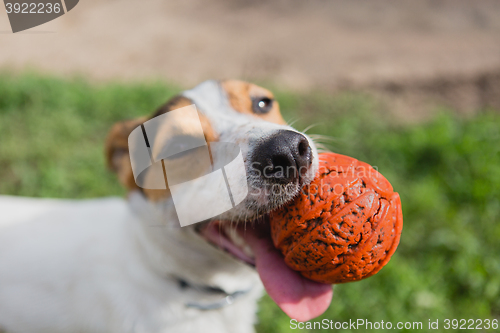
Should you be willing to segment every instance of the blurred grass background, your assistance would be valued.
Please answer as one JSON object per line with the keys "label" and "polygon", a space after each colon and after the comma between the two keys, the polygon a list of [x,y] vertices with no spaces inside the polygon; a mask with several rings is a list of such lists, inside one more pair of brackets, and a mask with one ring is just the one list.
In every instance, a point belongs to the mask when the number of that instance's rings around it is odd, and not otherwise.
{"label": "blurred grass background", "polygon": [[[500,113],[484,109],[472,118],[460,118],[451,110],[436,110],[436,116],[428,122],[410,125],[399,125],[384,115],[384,107],[368,96],[358,93],[344,93],[332,96],[322,93],[298,94],[279,90],[276,94],[285,118],[301,131],[311,124],[316,124],[307,133],[331,137],[322,139],[331,150],[354,157],[376,166],[401,195],[404,215],[404,228],[399,248],[390,263],[377,275],[364,281],[336,286],[332,305],[322,317],[337,321],[364,319],[371,321],[422,321],[425,329],[429,319],[498,319],[500,313]],[[107,132],[114,122],[151,113],[161,104],[182,89],[162,82],[126,84],[111,83],[95,84],[79,78],[63,79],[30,73],[18,74],[2,72],[0,76],[0,194],[46,197],[77,198],[126,194],[115,177],[104,166],[103,143]],[[260,303],[258,332],[265,333],[291,332],[289,320],[267,296]]]}

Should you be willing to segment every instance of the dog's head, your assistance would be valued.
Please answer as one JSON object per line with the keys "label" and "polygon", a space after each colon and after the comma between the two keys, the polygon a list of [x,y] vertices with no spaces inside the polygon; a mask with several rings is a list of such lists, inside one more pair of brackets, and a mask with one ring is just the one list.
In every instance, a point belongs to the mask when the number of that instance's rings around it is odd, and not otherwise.
{"label": "dog's head", "polygon": [[[256,85],[240,81],[228,80],[226,81],[207,81],[175,97],[161,107],[150,117],[118,123],[112,129],[107,141],[107,156],[110,167],[117,172],[120,180],[129,189],[139,189],[152,201],[164,200],[170,197],[169,189],[163,190],[140,189],[135,182],[131,166],[127,139],[132,130],[148,120],[177,109],[194,104],[198,110],[206,142],[223,142],[236,143],[241,150],[246,170],[249,193],[244,201],[220,217],[225,220],[238,221],[254,220],[260,216],[290,201],[299,192],[301,187],[311,181],[317,169],[318,163],[318,155],[313,141],[306,135],[288,126],[281,115],[278,103],[271,92]],[[195,126],[192,121],[181,119],[182,115],[173,126],[166,126],[157,130],[155,141],[162,142],[161,146],[167,146],[181,138],[186,141]],[[191,173],[204,172],[202,163],[195,164],[201,160],[193,154],[191,158],[184,155],[168,162],[177,164],[177,169],[189,167]]]}
{"label": "dog's head", "polygon": [[[118,123],[111,130],[106,145],[108,163],[112,170],[116,171],[121,182],[130,190],[139,190],[148,201],[158,203],[171,201],[172,195],[167,183],[166,189],[156,190],[137,187],[130,160],[128,137],[132,131],[151,119],[194,104],[199,112],[196,121],[175,115],[175,123],[158,127],[150,139],[165,145],[182,141],[189,142],[195,128],[201,124],[205,140],[209,143],[222,142],[238,144],[247,176],[248,195],[233,208],[209,221],[182,228],[200,236],[213,245],[222,253],[227,252],[236,260],[256,266],[269,294],[285,311],[297,318],[308,319],[308,314],[304,310],[303,299],[315,300],[319,297],[324,300],[328,298],[328,287],[314,285],[313,281],[306,281],[297,274],[286,267],[283,260],[273,247],[269,235],[269,223],[260,223],[259,232],[250,229],[257,223],[240,223],[245,222],[265,221],[269,212],[292,200],[299,192],[303,186],[312,180],[318,168],[318,153],[314,143],[308,136],[287,125],[280,113],[279,106],[272,93],[266,89],[241,81],[228,80],[224,81],[207,81],[175,97],[157,110],[152,116]],[[211,165],[207,165],[196,155],[178,154],[164,162],[179,170],[190,169],[190,175],[204,174]],[[206,265],[200,269],[208,270],[216,268]],[[322,310],[330,303],[323,300]],[[150,152],[151,156],[156,154],[154,146]],[[290,280],[288,284],[279,281],[284,279]],[[194,203],[193,209],[201,209]],[[244,231],[236,226],[244,225]],[[197,265],[205,265],[201,260]]]}

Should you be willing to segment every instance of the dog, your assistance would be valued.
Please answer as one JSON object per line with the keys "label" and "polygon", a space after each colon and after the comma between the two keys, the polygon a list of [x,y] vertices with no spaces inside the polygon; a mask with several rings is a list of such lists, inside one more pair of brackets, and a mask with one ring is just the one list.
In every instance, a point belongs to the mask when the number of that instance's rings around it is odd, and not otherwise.
{"label": "dog", "polygon": [[[268,213],[293,199],[304,185],[312,180],[318,168],[318,149],[311,138],[287,125],[271,92],[259,86],[237,80],[210,81],[203,83],[178,95],[159,108],[152,116],[120,122],[112,127],[104,146],[108,165],[128,191],[127,198],[106,198],[79,200],[42,199],[0,196],[0,332],[120,332],[195,332],[240,333],[253,332],[256,321],[257,302],[265,288],[273,300],[292,318],[302,321],[318,316],[328,307],[332,296],[331,286],[309,281],[287,267],[270,239]],[[240,147],[250,191],[240,204],[212,219],[181,228],[170,189],[150,189],[138,187],[131,163],[128,138],[133,130],[152,118],[195,104],[206,142],[233,142]],[[189,134],[191,123],[181,121],[176,125],[178,133]],[[296,171],[289,174],[282,171],[290,168]],[[159,129],[157,136],[166,134]],[[286,189],[277,192],[271,188]]]}

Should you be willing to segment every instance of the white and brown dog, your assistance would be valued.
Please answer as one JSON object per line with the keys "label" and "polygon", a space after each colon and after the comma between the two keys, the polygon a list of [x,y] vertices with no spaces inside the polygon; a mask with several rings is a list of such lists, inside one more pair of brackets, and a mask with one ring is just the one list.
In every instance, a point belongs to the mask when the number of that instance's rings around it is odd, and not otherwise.
{"label": "white and brown dog", "polygon": [[[128,199],[109,198],[80,201],[24,198],[0,196],[0,331],[13,332],[118,332],[232,332],[252,332],[256,317],[257,302],[264,289],[290,317],[303,321],[318,316],[328,307],[332,296],[331,286],[309,281],[287,267],[266,233],[266,214],[292,199],[304,184],[310,182],[318,167],[318,153],[311,139],[286,124],[271,93],[266,89],[240,81],[207,81],[174,98],[159,109],[152,117],[192,104],[197,107],[206,140],[238,143],[241,149],[251,191],[256,188],[287,187],[287,191],[259,191],[257,195],[251,193],[235,208],[212,220],[180,228],[169,190],[146,190],[136,185],[131,167],[127,139],[132,130],[153,117],[121,122],[113,127],[105,144],[109,164],[129,191]],[[189,123],[179,122],[180,131],[189,134]],[[280,171],[291,167],[303,171],[286,174]]]}

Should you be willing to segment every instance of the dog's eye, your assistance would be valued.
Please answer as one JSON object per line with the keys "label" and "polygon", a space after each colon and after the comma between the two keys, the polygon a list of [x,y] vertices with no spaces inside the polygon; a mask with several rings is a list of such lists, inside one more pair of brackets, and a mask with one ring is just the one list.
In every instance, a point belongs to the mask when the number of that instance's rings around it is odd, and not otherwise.
{"label": "dog's eye", "polygon": [[273,100],[269,98],[265,97],[261,98],[255,98],[252,100],[252,104],[253,112],[257,114],[263,114],[267,113],[272,109],[273,105]]}

